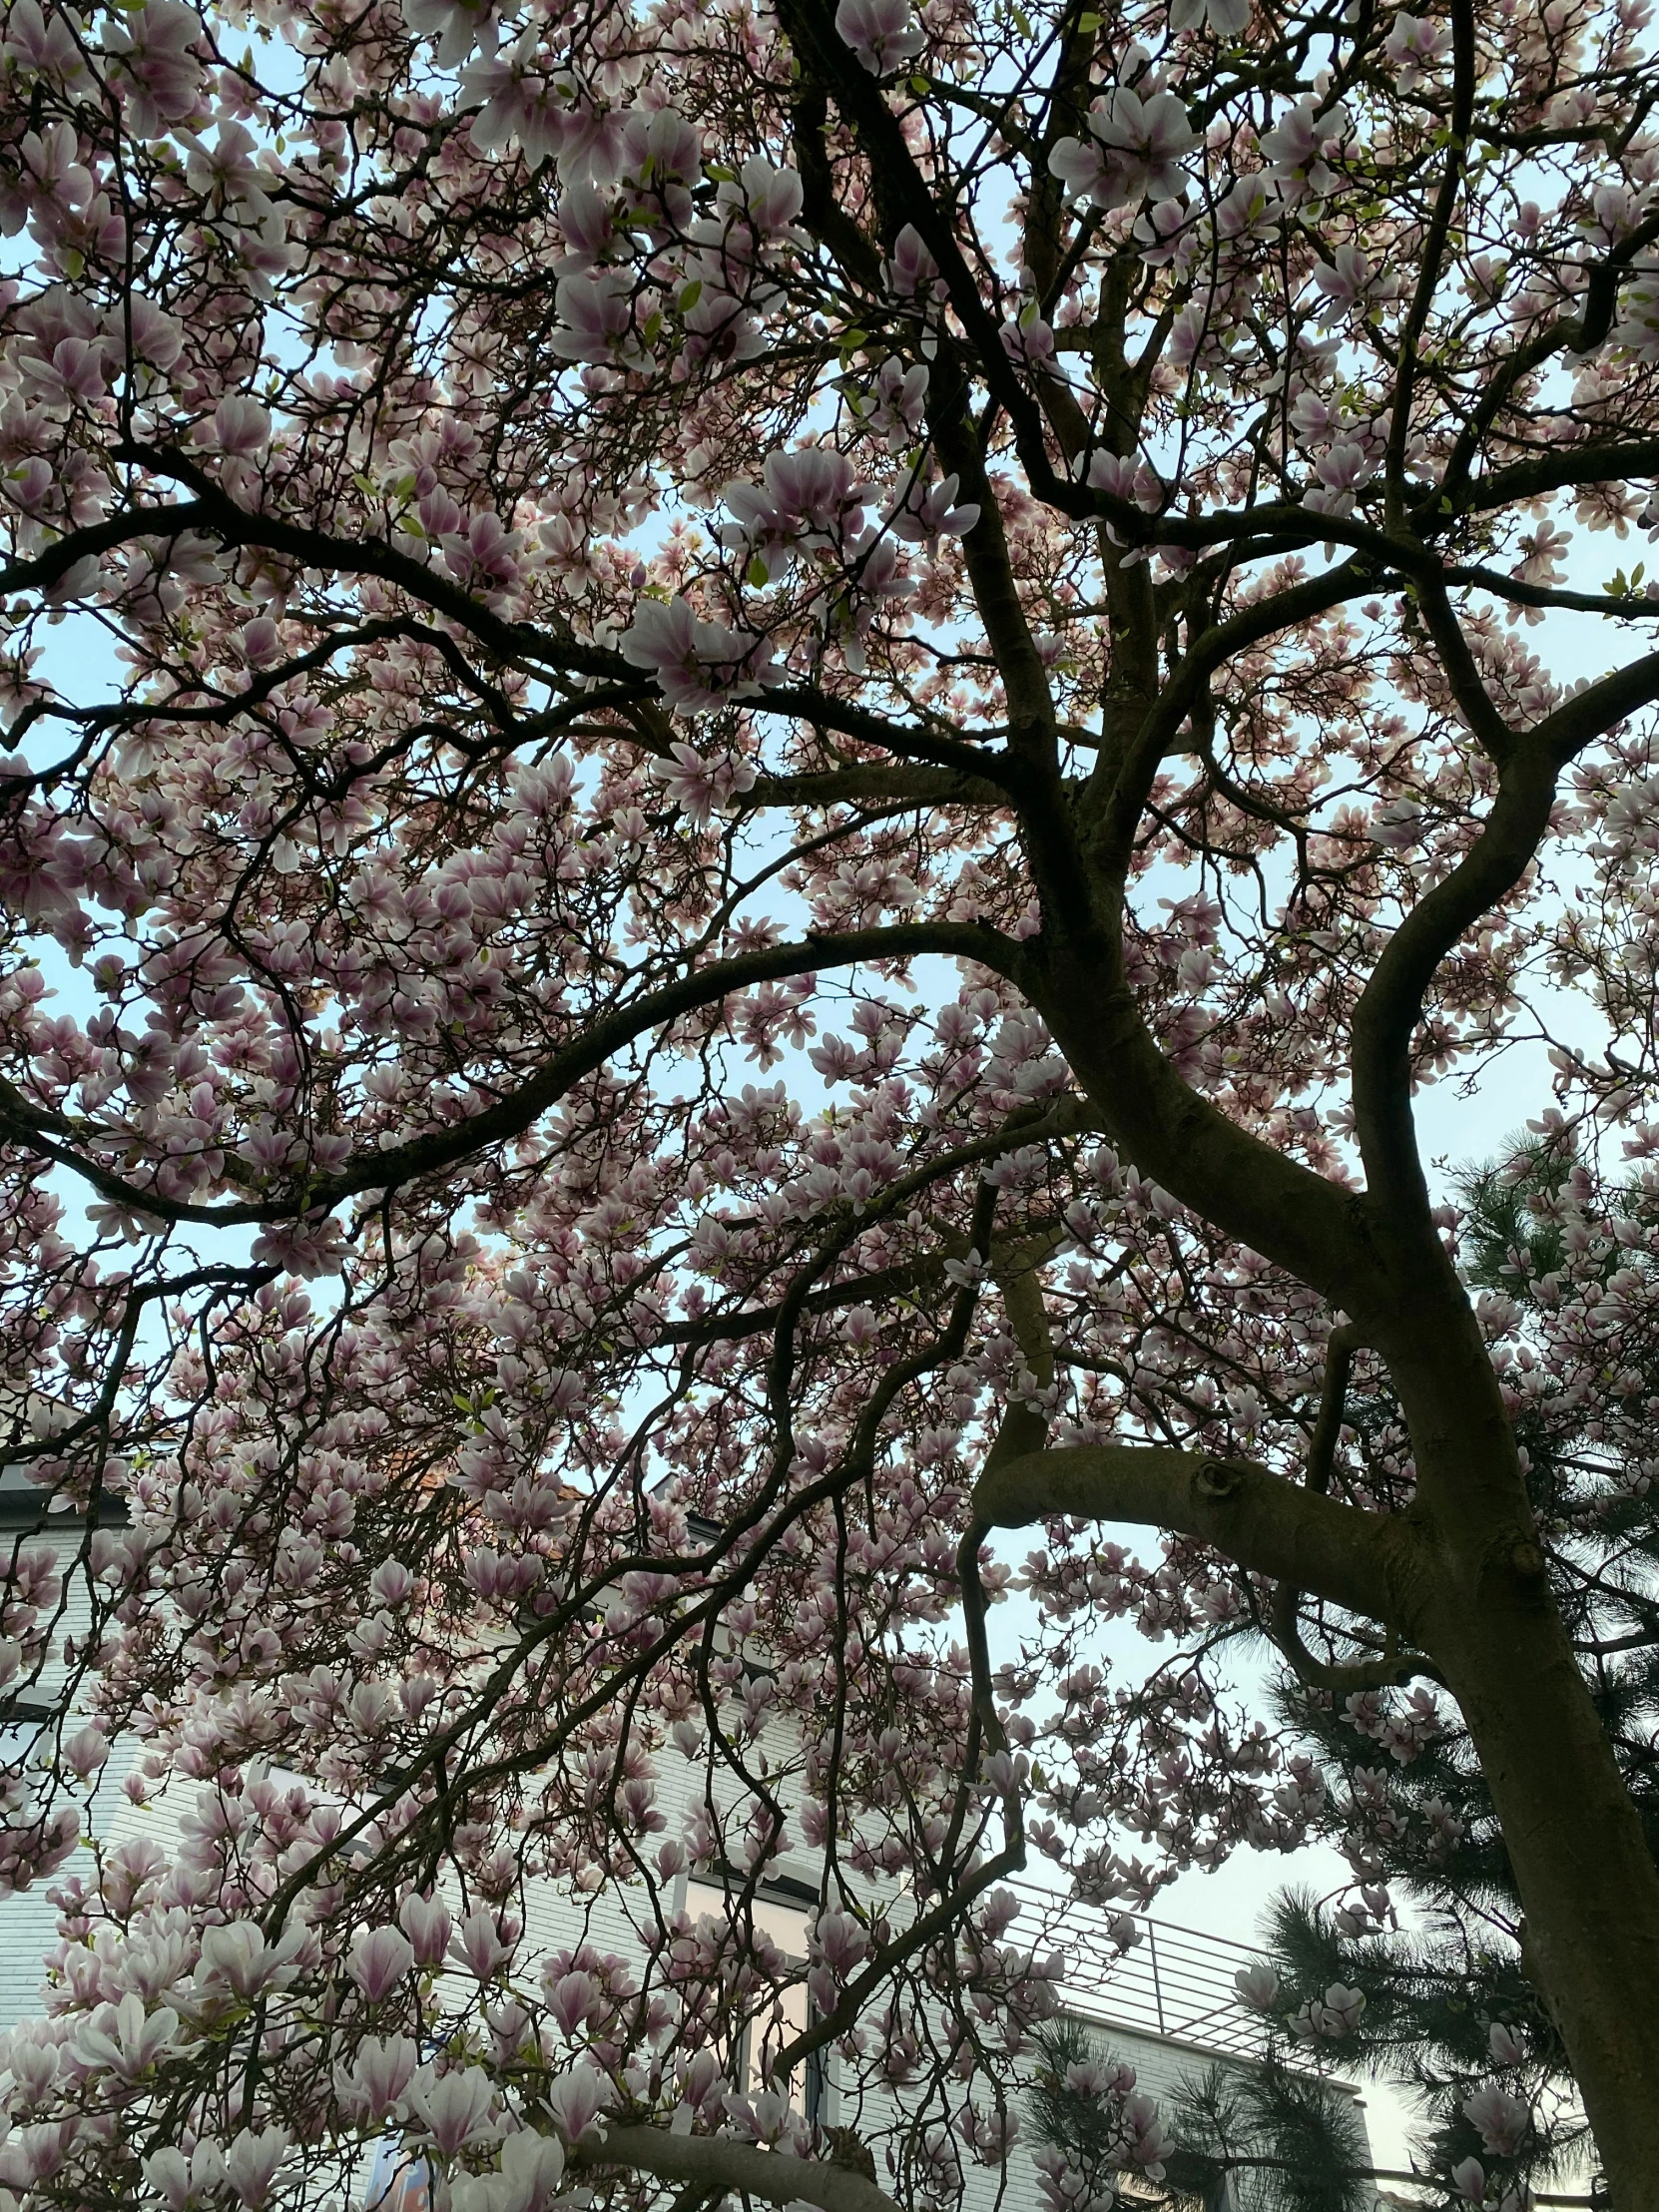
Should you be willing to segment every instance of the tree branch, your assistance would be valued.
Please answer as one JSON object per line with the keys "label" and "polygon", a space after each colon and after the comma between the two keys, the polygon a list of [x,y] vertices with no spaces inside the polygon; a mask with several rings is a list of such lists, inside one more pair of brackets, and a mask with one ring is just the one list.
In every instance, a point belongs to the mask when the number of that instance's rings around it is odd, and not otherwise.
{"label": "tree branch", "polygon": [[1357,1004],[1353,1028],[1353,1098],[1357,1132],[1373,1205],[1395,1212],[1403,1203],[1420,1215],[1427,1207],[1427,1192],[1415,1144],[1410,1105],[1409,1043],[1436,967],[1466,931],[1520,883],[1547,830],[1560,766],[1630,714],[1659,700],[1659,653],[1621,668],[1574,694],[1552,714],[1513,740],[1494,804],[1479,835],[1450,874],[1428,891],[1393,933]]}
{"label": "tree branch", "polygon": [[1412,1217],[1426,1222],[1428,1199],[1411,1114],[1409,1047],[1434,970],[1466,930],[1517,885],[1534,858],[1547,827],[1556,792],[1556,764],[1536,729],[1514,748],[1483,830],[1451,873],[1427,891],[1396,928],[1378,961],[1356,1007],[1353,1021],[1352,1078],[1356,1128],[1373,1208],[1392,1213],[1407,1207]]}
{"label": "tree branch", "polygon": [[922,806],[962,806],[1008,808],[1009,793],[998,783],[953,769],[896,766],[874,763],[856,763],[840,768],[786,777],[762,778],[740,799],[741,807],[819,808],[836,804],[907,802]]}
{"label": "tree branch", "polygon": [[1556,763],[1564,764],[1631,714],[1659,700],[1659,654],[1651,654],[1614,671],[1575,693],[1528,734],[1531,740],[1548,748]]}
{"label": "tree branch", "polygon": [[1477,742],[1493,761],[1500,763],[1507,759],[1513,734],[1488,693],[1449,598],[1443,578],[1425,573],[1417,576],[1416,604],[1436,649],[1453,698]]}
{"label": "tree branch", "polygon": [[1550,490],[1659,476],[1659,436],[1626,441],[1590,441],[1553,447],[1549,451],[1490,472],[1476,479],[1458,505],[1460,512],[1481,512],[1516,504]]}
{"label": "tree branch", "polygon": [[899,2212],[892,2199],[860,2174],[847,2167],[798,2158],[726,2138],[676,2134],[644,2124],[607,2127],[602,2140],[577,2142],[567,2154],[567,2171],[593,2173],[621,2166],[681,2185],[696,2184],[780,2204],[806,2203],[823,2212]]}
{"label": "tree branch", "polygon": [[1397,344],[1397,367],[1384,469],[1389,530],[1403,529],[1405,509],[1405,464],[1419,345],[1440,280],[1444,252],[1462,183],[1477,77],[1476,33],[1472,0],[1450,0],[1454,63],[1451,111],[1444,146],[1444,167],[1423,246],[1413,295]]}
{"label": "tree branch", "polygon": [[[1387,1628],[1384,1652],[1376,1660],[1336,1663],[1319,1660],[1303,1639],[1299,1616],[1301,1592],[1296,1583],[1283,1578],[1275,1589],[1270,1611],[1272,1638],[1299,1678],[1313,1689],[1352,1694],[1402,1684],[1423,1673],[1441,1681],[1438,1671],[1424,1655],[1401,1651],[1393,1627]],[[1322,1497],[1329,1493],[1336,1448],[1341,1434],[1354,1357],[1362,1339],[1346,1324],[1334,1330],[1329,1341],[1321,1408],[1310,1445],[1306,1488]]]}
{"label": "tree branch", "polygon": [[1386,1623],[1394,1609],[1387,1569],[1404,1532],[1397,1517],[1377,1514],[1296,1486],[1251,1463],[1163,1447],[1116,1444],[1055,1448],[986,1466],[973,1492],[972,1519],[976,1529],[1019,1528],[1057,1516],[1140,1523],[1207,1542],[1248,1570],[1291,1581],[1355,1612]]}
{"label": "tree branch", "polygon": [[635,1039],[764,981],[828,967],[942,953],[978,960],[1017,981],[1025,965],[1018,946],[988,925],[936,920],[825,935],[767,948],[705,966],[595,1018],[523,1083],[469,1119],[383,1151],[366,1151],[334,1173],[316,1176],[285,1197],[216,1206],[170,1200],[109,1171],[56,1139],[62,1118],[28,1106],[16,1092],[0,1092],[0,1141],[19,1144],[83,1178],[110,1201],[156,1220],[226,1226],[260,1224],[326,1212],[343,1200],[366,1191],[387,1191],[447,1168],[470,1155],[518,1137],[581,1080]]}

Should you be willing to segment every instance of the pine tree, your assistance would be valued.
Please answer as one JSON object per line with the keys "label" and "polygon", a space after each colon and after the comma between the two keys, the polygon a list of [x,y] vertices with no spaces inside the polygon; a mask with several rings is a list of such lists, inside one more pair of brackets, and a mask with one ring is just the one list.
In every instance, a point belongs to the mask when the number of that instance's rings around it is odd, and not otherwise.
{"label": "pine tree", "polygon": [[[1361,1878],[1358,1896],[1330,1905],[1294,1888],[1277,1898],[1267,1936],[1277,1978],[1270,2015],[1286,2042],[1315,2042],[1332,1992],[1358,1995],[1341,2037],[1345,2060],[1375,2066],[1420,2096],[1426,2115],[1415,2161],[1464,2205],[1482,2176],[1476,2201],[1525,2204],[1524,2189],[1583,2180],[1589,2142],[1562,2039],[1529,1961],[1525,1926],[1509,1857],[1466,1733],[1443,1720],[1424,1734],[1388,1726],[1382,1699],[1340,1696],[1286,1676],[1278,1689],[1283,1721],[1309,1735],[1333,1789],[1333,1824]],[[1659,1390],[1659,1352],[1645,1318],[1654,1275],[1640,1247],[1659,1210],[1659,1196],[1640,1179],[1599,1186],[1562,1129],[1517,1137],[1500,1160],[1459,1178],[1461,1266],[1485,1297],[1526,1382],[1510,1404],[1533,1508],[1548,1544],[1553,1592],[1584,1660],[1594,1698],[1655,1854],[1659,1857],[1659,1612],[1650,1593],[1659,1554],[1659,1492],[1633,1463]],[[1617,1361],[1596,1379],[1619,1388],[1590,1408],[1574,1361],[1562,1355],[1574,1315],[1597,1309],[1618,1300]],[[1383,1398],[1354,1392],[1346,1408],[1360,1459],[1392,1416]],[[1464,2107],[1495,2092],[1526,2112],[1518,2131],[1498,2104],[1484,2132]],[[1377,1783],[1379,1739],[1391,1745],[1384,1806]],[[1343,1818],[1370,1804],[1382,1817],[1343,1829]]]}
{"label": "pine tree", "polygon": [[[1169,2137],[1156,2164],[1166,2212],[1371,2212],[1370,2168],[1364,2137],[1352,2105],[1312,2065],[1295,2066],[1271,2050],[1259,2064],[1215,2063],[1183,2080],[1162,2117]],[[1096,2047],[1081,2022],[1068,2018],[1046,2024],[1036,2035],[1041,2057],[1027,2103],[1038,2140],[1061,2153],[1069,2169],[1104,2190],[1122,2138],[1120,2061]]]}

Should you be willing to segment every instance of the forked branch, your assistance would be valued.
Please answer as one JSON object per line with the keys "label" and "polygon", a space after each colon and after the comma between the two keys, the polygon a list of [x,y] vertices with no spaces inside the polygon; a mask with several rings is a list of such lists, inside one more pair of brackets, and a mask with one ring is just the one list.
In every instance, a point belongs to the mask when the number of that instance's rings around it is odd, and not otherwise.
{"label": "forked branch", "polygon": [[[1392,1625],[1387,1626],[1383,1651],[1372,1660],[1339,1663],[1320,1660],[1305,1644],[1299,1618],[1302,1591],[1294,1581],[1283,1578],[1276,1587],[1269,1615],[1272,1638],[1301,1681],[1310,1687],[1338,1694],[1354,1694],[1403,1684],[1420,1675],[1442,1680],[1437,1668],[1425,1655],[1403,1648]],[[1329,1339],[1321,1407],[1309,1448],[1306,1488],[1322,1496],[1329,1494],[1337,1445],[1340,1439],[1355,1355],[1362,1341],[1352,1326],[1341,1325]]]}

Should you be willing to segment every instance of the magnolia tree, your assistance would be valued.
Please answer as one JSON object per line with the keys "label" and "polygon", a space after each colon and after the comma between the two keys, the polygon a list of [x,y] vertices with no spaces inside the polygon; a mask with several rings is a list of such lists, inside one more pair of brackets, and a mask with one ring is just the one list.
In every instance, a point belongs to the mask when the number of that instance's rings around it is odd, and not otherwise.
{"label": "magnolia tree", "polygon": [[[1656,595],[1593,539],[1643,530],[1659,461],[1659,137],[1643,0],[1453,0],[1442,20],[1347,0],[1065,4],[231,0],[219,10],[10,0],[1,45],[0,514],[5,518],[0,1006],[6,1476],[75,1534],[19,1544],[4,1583],[6,1883],[54,1885],[64,1932],[46,2017],[11,2040],[2,2185],[42,2207],[314,2203],[387,2133],[422,2152],[456,2212],[536,2212],[573,2178],[620,2199],[949,2203],[1019,2124],[1012,2070],[1054,2004],[1055,1962],[1019,1946],[1003,1877],[1040,1852],[1095,1903],[1144,1903],[1174,1868],[1336,1834],[1356,1877],[1328,1933],[1386,1964],[1394,1880],[1439,1863],[1506,2008],[1463,2040],[1440,2176],[1462,2203],[1519,2204],[1540,2094],[1579,2096],[1620,2212],[1659,2207],[1659,1874],[1649,1842],[1659,1608],[1650,1578],[1659,1208],[1643,1182],[1655,1127]],[[1480,1289],[1413,1138],[1412,1094],[1547,1030],[1568,1003],[1526,1233]],[[1090,2154],[1042,2153],[1056,2206],[1103,2203],[1122,2169],[1163,2164],[1163,2124],[1130,2081],[1082,2063]],[[1315,2052],[1360,2049],[1360,1969],[1245,1993]],[[817,1869],[811,1955],[798,1969],[754,1926],[760,1884]],[[178,1850],[101,1835],[115,1744],[138,1744],[128,1794],[174,1806]],[[638,1939],[537,1953],[525,1912],[549,1892]],[[849,2133],[814,2128],[785,2096],[816,2052]],[[729,1889],[726,1917],[676,1911],[690,1868]],[[1020,1581],[1018,1624],[993,1651],[985,1603]],[[1263,1651],[1299,1692],[1263,1703]],[[1166,1648],[1130,1665],[1121,1620]]]}

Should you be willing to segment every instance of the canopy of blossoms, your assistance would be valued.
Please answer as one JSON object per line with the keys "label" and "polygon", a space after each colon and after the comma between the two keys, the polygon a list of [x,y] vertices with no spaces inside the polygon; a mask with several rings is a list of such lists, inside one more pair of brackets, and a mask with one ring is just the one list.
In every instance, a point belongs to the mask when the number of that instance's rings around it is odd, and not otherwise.
{"label": "canopy of blossoms", "polygon": [[[144,0],[141,5],[0,7],[0,1428],[8,1493],[38,1500],[41,1532],[8,1550],[0,1618],[5,1884],[55,1888],[64,1936],[45,2019],[12,2039],[0,2184],[29,2206],[300,2206],[391,2134],[422,2152],[456,2212],[539,2212],[561,2189],[739,2191],[845,2212],[952,2201],[1019,2125],[1013,2078],[1060,1975],[1001,1884],[1039,1854],[1095,1905],[1145,1904],[1178,1868],[1335,1837],[1353,1866],[1352,1930],[1391,1926],[1384,1865],[1452,1850],[1469,1818],[1400,1780],[1430,1744],[1466,1750],[1522,1900],[1537,2010],[1458,2091],[1470,2136],[1445,2188],[1495,2207],[1528,2126],[1528,2065],[1575,2077],[1621,2212],[1659,2203],[1659,1881],[1641,1824],[1655,1724],[1644,1507],[1654,1473],[1656,935],[1655,593],[1638,562],[1659,463],[1659,85],[1643,0],[1500,0],[1419,18],[1359,0],[964,6],[960,0]],[[1544,1038],[1556,1087],[1515,1101],[1549,1159],[1506,1291],[1460,1274],[1459,1216],[1418,1158],[1410,1098]],[[1045,2153],[1055,2205],[1094,2204],[1163,2145],[1135,2084],[1102,2073],[1094,2166]],[[546,1885],[587,1912],[624,1898],[637,1940],[533,1955],[525,1914]],[[807,1863],[819,1894],[806,1962],[770,1946],[749,1909],[774,1871]],[[878,2174],[836,2162],[783,2090],[818,2051]],[[1342,1980],[1292,2010],[1302,2044],[1339,2055],[1361,2014]],[[181,1823],[178,1852],[100,1837],[119,1790]],[[1264,1651],[1298,1677],[1347,1755],[1259,1696]],[[725,1922],[678,1912],[688,1869],[729,1889]]]}

